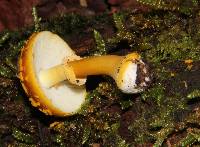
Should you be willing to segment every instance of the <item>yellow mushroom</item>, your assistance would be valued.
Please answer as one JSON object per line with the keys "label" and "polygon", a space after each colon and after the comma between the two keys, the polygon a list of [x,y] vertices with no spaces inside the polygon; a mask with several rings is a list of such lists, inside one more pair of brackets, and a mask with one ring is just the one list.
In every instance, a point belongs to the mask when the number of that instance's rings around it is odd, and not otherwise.
{"label": "yellow mushroom", "polygon": [[36,33],[31,36],[26,45],[22,50],[19,62],[19,75],[22,84],[25,90],[28,95],[33,106],[37,107],[46,114],[51,115],[65,116],[74,114],[80,110],[85,101],[86,92],[85,85],[86,79],[88,75],[102,75],[102,74],[111,76],[116,82],[119,89],[126,93],[138,93],[145,89],[150,81],[149,77],[148,68],[137,53],[132,53],[125,56],[110,55],[82,58],[76,55],[72,49],[68,46],[66,42],[57,35],[47,31]]}

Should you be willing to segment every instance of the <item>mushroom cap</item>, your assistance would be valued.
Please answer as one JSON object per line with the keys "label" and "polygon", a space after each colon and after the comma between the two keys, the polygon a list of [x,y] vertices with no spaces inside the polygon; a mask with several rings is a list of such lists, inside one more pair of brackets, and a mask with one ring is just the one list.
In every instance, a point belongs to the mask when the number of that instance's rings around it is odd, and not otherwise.
{"label": "mushroom cap", "polygon": [[85,102],[86,90],[84,85],[80,86],[76,85],[73,85],[67,81],[63,81],[63,82],[53,87],[48,88],[41,84],[39,80],[39,72],[57,65],[62,64],[66,57],[70,60],[79,59],[80,57],[75,54],[72,49],[68,46],[66,42],[57,35],[47,31],[42,31],[44,32],[35,33],[30,37],[26,44],[23,48],[19,60],[19,77],[21,81],[22,85],[30,100],[32,105],[39,108],[43,112],[48,115],[52,115],[63,116],[71,115],[77,112],[81,107],[84,102]]}
{"label": "mushroom cap", "polygon": [[140,56],[136,53],[132,53],[125,56],[125,57],[120,64],[118,68],[118,70],[115,75],[115,80],[119,89],[123,92],[126,93],[138,93],[142,91],[149,85],[150,81],[148,66],[142,61]]}

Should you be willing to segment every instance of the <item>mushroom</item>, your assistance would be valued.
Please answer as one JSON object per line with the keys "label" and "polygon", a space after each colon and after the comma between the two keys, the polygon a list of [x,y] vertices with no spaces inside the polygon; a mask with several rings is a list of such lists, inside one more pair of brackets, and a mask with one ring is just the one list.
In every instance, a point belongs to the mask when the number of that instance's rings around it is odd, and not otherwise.
{"label": "mushroom", "polygon": [[19,61],[19,76],[23,87],[30,98],[32,105],[39,108],[43,112],[49,115],[65,116],[77,113],[81,108],[85,101],[86,92],[85,85],[86,79],[88,75],[102,75],[102,74],[111,76],[116,82],[119,89],[120,89],[125,93],[137,93],[143,91],[147,87],[150,80],[148,70],[148,68],[137,53],[132,53],[125,56],[110,55],[89,57],[87,58],[82,58],[76,55],[72,49],[68,46],[66,42],[57,35],[47,31],[43,31],[32,35],[23,49],[22,49]]}

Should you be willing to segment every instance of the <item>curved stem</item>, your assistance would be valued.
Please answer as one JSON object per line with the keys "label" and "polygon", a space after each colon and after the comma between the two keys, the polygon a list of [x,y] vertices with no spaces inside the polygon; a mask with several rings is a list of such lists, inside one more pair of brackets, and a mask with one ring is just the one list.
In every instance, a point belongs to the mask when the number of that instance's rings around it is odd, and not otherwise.
{"label": "curved stem", "polygon": [[53,67],[45,70],[40,71],[39,75],[39,79],[43,86],[50,87],[67,79],[72,83],[74,82],[71,82],[77,79],[75,78],[85,78],[89,75],[100,75],[105,74],[103,75],[108,75],[114,78],[114,76],[118,69],[119,65],[123,59],[125,57],[123,56],[111,55],[108,55],[104,56],[98,56],[86,58],[78,60],[72,61],[59,65]]}
{"label": "curved stem", "polygon": [[105,56],[99,56],[86,58],[79,60],[68,62],[67,64],[71,66],[72,67],[77,78],[84,78],[88,76],[89,75],[100,75],[104,74],[106,75],[113,76],[116,71],[116,69],[120,62],[122,61],[123,57],[124,56],[111,55],[107,55]]}

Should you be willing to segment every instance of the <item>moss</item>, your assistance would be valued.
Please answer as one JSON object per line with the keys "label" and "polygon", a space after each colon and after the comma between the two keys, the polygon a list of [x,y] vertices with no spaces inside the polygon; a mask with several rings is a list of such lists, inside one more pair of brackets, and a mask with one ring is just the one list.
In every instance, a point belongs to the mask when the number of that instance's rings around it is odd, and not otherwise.
{"label": "moss", "polygon": [[170,134],[174,131],[174,126],[169,124],[170,125],[165,128],[163,128],[154,135],[154,138],[156,138],[156,140],[153,146],[156,147],[162,146],[163,143],[165,139],[167,139]]}
{"label": "moss", "polygon": [[14,74],[12,70],[4,64],[1,64],[0,67],[0,74],[2,77],[6,77],[9,78],[13,77],[13,73]]}
{"label": "moss", "polygon": [[125,14],[124,15],[120,13],[116,14],[118,13],[114,13],[113,15],[114,23],[115,21],[115,26],[117,30],[116,35],[112,38],[108,39],[108,42],[112,44],[116,44],[120,42],[121,41],[128,41],[129,43],[133,42],[135,37],[134,34],[127,30],[124,24]]}
{"label": "moss", "polygon": [[18,69],[17,68],[16,64],[13,62],[11,57],[8,57],[7,59],[6,57],[5,64],[9,67],[16,73]]}
{"label": "moss", "polygon": [[105,41],[104,41],[102,36],[101,35],[98,31],[94,30],[94,36],[96,44],[96,53],[95,51],[94,55],[106,55],[107,53],[106,46],[105,45]]}
{"label": "moss", "polygon": [[198,60],[200,59],[199,52],[200,50],[198,45],[197,42],[194,41],[191,36],[190,36],[185,32],[181,30],[180,26],[173,26],[172,28],[166,31],[164,31],[155,38],[157,39],[153,41],[156,42],[157,42],[154,48],[149,49],[145,54],[147,58],[153,62],[169,61],[169,59],[172,60],[184,60],[189,59]]}
{"label": "moss", "polygon": [[73,34],[73,32],[75,36],[79,35],[83,35],[84,31],[84,30],[89,23],[89,19],[84,17],[79,16],[81,15],[73,14],[74,13],[67,15],[63,15],[62,17],[58,17],[51,19],[47,22],[41,24],[41,30],[48,30],[58,34],[64,38],[66,38]]}
{"label": "moss", "polygon": [[177,7],[179,6],[173,5],[177,3],[175,2],[173,2],[169,3],[171,2],[168,3],[163,0],[136,0],[139,2],[143,4],[152,6],[154,8],[159,9],[170,10],[174,10],[179,8]]}
{"label": "moss", "polygon": [[0,47],[4,45],[2,44],[9,38],[10,34],[8,32],[6,33],[2,36],[1,35],[0,43]]}
{"label": "moss", "polygon": [[63,136],[59,134],[60,135],[56,135],[53,137],[54,143],[55,141],[58,145],[59,144],[60,147],[64,147],[65,146],[63,138]]}
{"label": "moss", "polygon": [[186,136],[186,137],[181,140],[177,146],[182,146],[182,147],[186,146],[190,146],[196,142],[200,140],[200,136],[199,133],[200,135],[200,130],[198,129],[191,129],[193,130],[189,130],[189,131]]}
{"label": "moss", "polygon": [[160,0],[136,0],[139,2],[143,4],[148,5],[155,9],[169,10],[174,11],[178,11],[182,13],[187,15],[191,15],[193,11],[194,14],[194,12],[198,6],[198,1],[196,0],[178,0],[174,1]]}
{"label": "moss", "polygon": [[140,106],[140,113],[138,113],[138,115],[136,119],[128,128],[131,132],[133,135],[134,133],[134,142],[133,140],[134,145],[143,144],[149,141],[150,140],[152,140],[152,136],[150,134],[148,130],[148,125],[149,121],[147,119],[146,121],[146,116],[145,111],[142,111],[145,109],[143,105],[141,108]]}
{"label": "moss", "polygon": [[25,143],[15,143],[11,145],[15,146],[26,147],[35,147],[35,145],[29,145]]}
{"label": "moss", "polygon": [[129,107],[133,106],[133,101],[129,99],[127,100],[120,100],[120,102],[119,102],[121,106],[121,107],[123,110],[126,109],[131,108]]}
{"label": "moss", "polygon": [[96,89],[99,93],[100,95],[105,96],[108,98],[110,98],[111,101],[119,98],[121,92],[119,91],[115,83],[113,81],[111,82],[105,82],[99,83],[99,85]]}
{"label": "moss", "polygon": [[195,98],[200,97],[200,90],[197,89],[195,90],[186,96],[189,98],[190,99],[191,99]]}
{"label": "moss", "polygon": [[65,146],[67,141],[68,143],[68,145],[73,145],[78,146],[82,145],[84,139],[86,139],[85,141],[87,141],[86,137],[86,132],[84,132],[84,128],[88,127],[87,126],[86,122],[84,121],[83,117],[79,116],[75,116],[60,122],[55,122],[52,124],[51,125],[51,130],[53,130],[55,132],[53,136],[53,133],[52,135],[54,142],[60,146]]}
{"label": "moss", "polygon": [[13,128],[12,136],[19,141],[22,142],[29,144],[30,144],[34,143],[34,139],[33,138],[30,134],[24,133],[16,128]]}
{"label": "moss", "polygon": [[91,131],[91,127],[89,126],[87,126],[84,128],[82,140],[82,144],[85,144],[86,142],[89,138]]}
{"label": "moss", "polygon": [[115,123],[111,125],[110,132],[108,135],[108,138],[106,139],[112,139],[112,143],[110,144],[106,144],[106,146],[111,146],[122,147],[126,147],[130,146],[127,142],[118,135],[117,136],[119,125],[119,123]]}
{"label": "moss", "polygon": [[162,85],[158,84],[159,85],[155,85],[154,87],[143,93],[142,94],[142,99],[145,100],[149,98],[151,98],[155,99],[155,100],[157,103],[159,107],[161,103],[165,97],[164,91],[164,87]]}
{"label": "moss", "polygon": [[34,24],[34,32],[39,32],[41,28],[40,23],[41,22],[41,18],[37,16],[39,15],[37,13],[36,7],[33,7],[32,12]]}
{"label": "moss", "polygon": [[200,118],[200,110],[197,106],[196,110],[195,110],[187,116],[185,120],[186,122],[186,124],[193,124],[195,127],[196,125],[199,126],[200,124],[199,120]]}
{"label": "moss", "polygon": [[86,100],[84,104],[82,105],[80,110],[78,110],[78,113],[83,115],[87,115],[89,111],[90,113],[91,109],[92,109],[94,108],[90,108],[94,106],[88,107],[91,103],[92,99],[95,99],[93,98],[100,100],[101,96],[100,98],[100,95],[97,90],[94,90],[88,93],[87,94],[86,98],[84,99]]}

